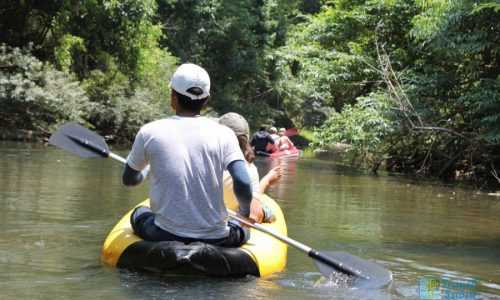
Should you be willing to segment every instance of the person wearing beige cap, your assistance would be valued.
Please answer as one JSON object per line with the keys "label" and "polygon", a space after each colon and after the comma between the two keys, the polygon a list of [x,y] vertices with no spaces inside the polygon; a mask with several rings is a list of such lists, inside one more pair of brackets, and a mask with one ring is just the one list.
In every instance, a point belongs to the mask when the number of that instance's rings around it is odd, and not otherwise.
{"label": "person wearing beige cap", "polygon": [[[253,199],[251,205],[251,212],[250,217],[258,222],[271,222],[274,218],[274,213],[267,207],[259,202],[259,195],[265,192],[267,188],[281,177],[281,170],[279,165],[273,168],[261,179],[259,179],[258,171],[254,163],[255,157],[253,150],[249,142],[250,131],[248,123],[244,117],[234,112],[230,112],[225,114],[219,118],[219,123],[228,127],[233,130],[238,139],[240,148],[245,157],[247,164],[246,164],[252,183]],[[232,188],[232,179],[226,171],[224,178],[224,183],[225,187]],[[228,198],[232,196],[229,194]]]}
{"label": "person wearing beige cap", "polygon": [[251,183],[244,157],[232,130],[200,115],[201,110],[208,100],[210,93],[210,79],[208,73],[196,64],[183,64],[177,68],[171,79],[171,105],[175,112],[174,116],[151,122],[143,126],[137,134],[126,164],[122,178],[123,183],[128,186],[137,185],[146,178],[149,168],[150,188],[150,208],[142,206],[135,209],[131,215],[131,223],[134,233],[145,240],[154,241],[180,241],[186,243],[199,241],[225,247],[238,247],[249,239],[249,230],[234,222],[227,222],[227,211],[223,199],[223,171],[228,170],[234,183],[234,189],[239,206],[239,214],[249,218],[252,195]]}

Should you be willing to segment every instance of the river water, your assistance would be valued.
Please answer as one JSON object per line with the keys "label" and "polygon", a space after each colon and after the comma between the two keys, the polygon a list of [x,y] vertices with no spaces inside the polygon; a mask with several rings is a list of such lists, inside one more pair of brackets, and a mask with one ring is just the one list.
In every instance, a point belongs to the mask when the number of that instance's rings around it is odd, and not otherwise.
{"label": "river water", "polygon": [[[127,189],[120,184],[121,165],[109,159],[83,159],[54,148],[33,144],[0,142],[0,299],[273,299],[467,299],[500,298],[500,198],[470,190],[453,188],[431,183],[422,184],[396,176],[369,176],[331,162],[314,159],[281,160],[283,179],[269,190],[269,195],[277,200],[285,213],[290,237],[323,251],[341,250],[376,262],[393,272],[394,280],[389,286],[379,290],[340,288],[321,277],[310,258],[290,248],[285,272],[265,278],[248,277],[237,279],[170,277],[147,275],[107,267],[100,264],[100,248],[108,232],[127,210],[147,196],[147,185]],[[259,160],[257,164],[262,173],[279,161]]]}

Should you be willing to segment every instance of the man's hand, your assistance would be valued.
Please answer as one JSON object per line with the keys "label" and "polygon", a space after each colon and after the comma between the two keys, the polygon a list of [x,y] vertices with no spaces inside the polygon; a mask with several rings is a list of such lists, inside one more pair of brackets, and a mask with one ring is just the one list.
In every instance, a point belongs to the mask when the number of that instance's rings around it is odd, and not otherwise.
{"label": "man's hand", "polygon": [[233,216],[230,218],[237,222],[242,226],[247,227],[252,227],[249,225],[255,224],[256,222],[254,219],[245,217],[240,214],[228,209],[229,215]]}
{"label": "man's hand", "polygon": [[263,220],[265,216],[263,211],[262,206],[259,200],[255,198],[253,198],[251,203],[250,212],[250,218],[254,220],[258,223],[262,223]]}

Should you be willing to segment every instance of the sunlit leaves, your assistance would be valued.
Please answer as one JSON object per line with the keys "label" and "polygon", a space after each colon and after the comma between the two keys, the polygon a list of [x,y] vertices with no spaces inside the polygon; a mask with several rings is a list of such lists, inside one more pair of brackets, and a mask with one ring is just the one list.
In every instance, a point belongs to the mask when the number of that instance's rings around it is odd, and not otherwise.
{"label": "sunlit leaves", "polygon": [[318,142],[317,147],[325,148],[338,143],[351,145],[350,150],[355,156],[367,158],[369,156],[371,160],[379,160],[386,152],[385,138],[394,131],[394,125],[389,118],[389,102],[386,95],[382,94],[371,94],[370,96],[358,98],[358,102],[354,105],[346,105],[341,113],[333,113],[325,123],[319,128],[315,130],[315,137]]}
{"label": "sunlit leaves", "polygon": [[12,48],[5,45],[0,45],[0,92],[0,127],[14,129],[26,129],[44,133],[49,133],[58,123],[70,120],[83,121],[83,112],[86,105],[87,97],[80,84],[67,73],[56,70],[49,65],[43,63],[34,57],[27,51],[16,48]]}

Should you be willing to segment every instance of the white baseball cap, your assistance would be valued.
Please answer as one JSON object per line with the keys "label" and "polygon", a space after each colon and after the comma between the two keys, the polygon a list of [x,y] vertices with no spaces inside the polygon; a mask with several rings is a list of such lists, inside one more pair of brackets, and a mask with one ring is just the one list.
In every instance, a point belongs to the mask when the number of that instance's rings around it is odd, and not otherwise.
{"label": "white baseball cap", "polygon": [[[210,95],[210,79],[208,74],[205,69],[197,65],[189,63],[185,63],[178,67],[171,79],[170,83],[170,87],[179,93],[188,97],[193,100],[204,99]],[[201,90],[201,94],[193,93],[192,88],[197,88]]]}

